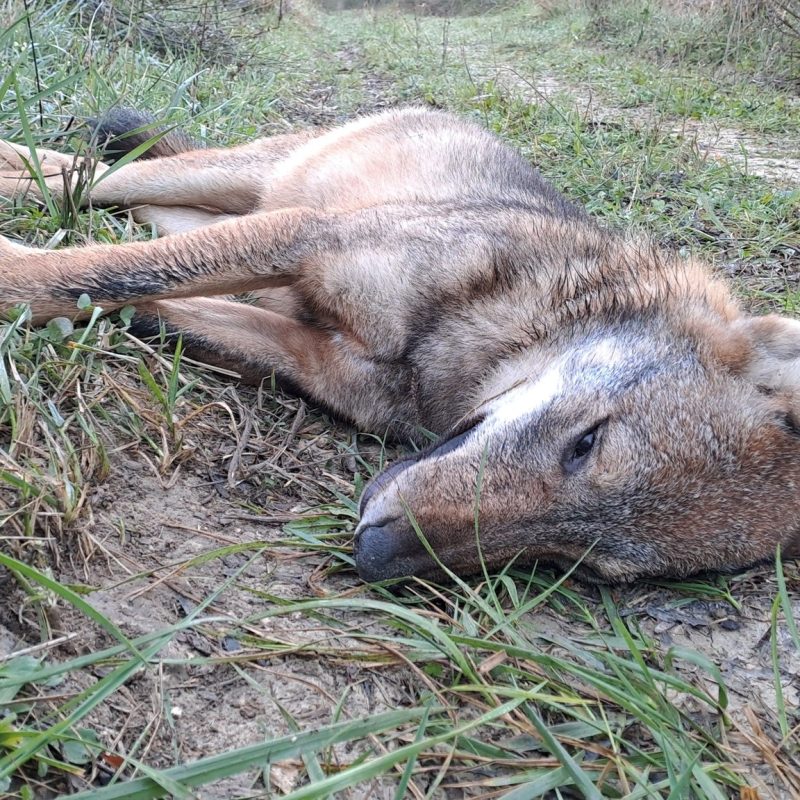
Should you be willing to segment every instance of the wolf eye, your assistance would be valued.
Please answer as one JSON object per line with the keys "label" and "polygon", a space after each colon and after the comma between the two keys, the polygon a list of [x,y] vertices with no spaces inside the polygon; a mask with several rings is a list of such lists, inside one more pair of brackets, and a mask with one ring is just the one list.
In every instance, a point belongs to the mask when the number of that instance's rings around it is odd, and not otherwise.
{"label": "wolf eye", "polygon": [[569,473],[574,473],[584,465],[593,449],[599,437],[599,430],[602,424],[600,423],[580,435],[577,439],[573,440],[566,450],[562,459],[562,465],[565,471]]}
{"label": "wolf eye", "polygon": [[596,438],[596,432],[592,431],[582,437],[580,441],[576,445],[572,457],[574,459],[584,458],[593,448]]}

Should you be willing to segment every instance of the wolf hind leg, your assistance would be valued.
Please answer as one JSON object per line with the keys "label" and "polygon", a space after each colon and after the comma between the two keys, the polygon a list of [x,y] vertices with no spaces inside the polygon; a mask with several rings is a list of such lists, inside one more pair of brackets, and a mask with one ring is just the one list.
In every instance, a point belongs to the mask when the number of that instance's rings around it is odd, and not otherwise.
{"label": "wolf hind leg", "polygon": [[[79,167],[83,165],[94,178],[89,192],[82,195],[81,204],[86,206],[90,199],[95,206],[129,208],[137,222],[155,224],[162,236],[192,229],[220,221],[229,216],[250,214],[258,210],[259,201],[275,167],[295,150],[315,136],[312,131],[260,139],[238,147],[196,150],[131,162],[117,168],[81,157],[38,148],[34,156],[27,147],[0,140],[0,197],[19,198],[28,195],[43,200],[41,189],[31,173],[31,167],[38,161],[48,192],[63,202],[66,186],[77,187]],[[160,213],[152,207],[178,209],[170,214]],[[185,209],[197,209],[198,213],[190,216]],[[193,215],[191,224],[186,220]]]}
{"label": "wolf hind leg", "polygon": [[[126,207],[145,205],[198,207],[230,215],[244,215],[256,211],[265,186],[269,183],[273,169],[294,151],[318,134],[308,131],[257,139],[246,144],[227,148],[201,148],[178,131],[169,131],[140,157],[103,177],[95,186],[94,200],[101,204],[109,203]],[[98,123],[98,134],[103,135],[113,133],[116,138],[111,151],[112,158],[118,157],[121,152],[145,143],[149,132],[126,135],[124,128],[151,119],[136,112],[125,110]]]}

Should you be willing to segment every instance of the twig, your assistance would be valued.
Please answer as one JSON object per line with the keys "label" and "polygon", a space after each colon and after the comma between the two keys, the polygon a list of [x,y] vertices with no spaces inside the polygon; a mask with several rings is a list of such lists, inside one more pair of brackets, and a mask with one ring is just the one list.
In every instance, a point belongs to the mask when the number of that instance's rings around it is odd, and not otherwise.
{"label": "twig", "polygon": [[40,126],[44,128],[43,112],[42,89],[40,79],[37,54],[36,48],[33,36],[31,21],[31,14],[29,6],[29,0],[24,0],[24,5],[26,13],[26,23],[30,40],[38,99],[38,104],[40,120]]}
{"label": "twig", "polygon": [[0,664],[22,656],[32,654],[57,647],[79,636],[78,632],[72,632],[51,640],[35,645],[15,651],[5,655],[0,655]]}

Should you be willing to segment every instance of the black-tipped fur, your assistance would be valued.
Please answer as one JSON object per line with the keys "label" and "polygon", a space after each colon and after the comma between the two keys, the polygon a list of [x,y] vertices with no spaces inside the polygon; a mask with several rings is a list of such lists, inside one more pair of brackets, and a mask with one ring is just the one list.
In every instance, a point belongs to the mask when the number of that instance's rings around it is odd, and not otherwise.
{"label": "black-tipped fur", "polygon": [[102,118],[88,120],[93,132],[94,137],[103,149],[105,162],[115,162],[155,137],[161,136],[146,150],[138,158],[149,159],[175,155],[203,147],[179,130],[160,124],[152,115],[124,107],[110,109]]}

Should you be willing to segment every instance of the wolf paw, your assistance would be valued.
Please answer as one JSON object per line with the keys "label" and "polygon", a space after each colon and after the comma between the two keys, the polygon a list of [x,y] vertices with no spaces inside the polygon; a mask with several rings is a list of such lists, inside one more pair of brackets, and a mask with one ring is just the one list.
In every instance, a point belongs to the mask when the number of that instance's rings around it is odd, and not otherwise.
{"label": "wolf paw", "polygon": [[29,176],[37,160],[44,174],[60,174],[63,169],[72,170],[76,163],[76,156],[69,154],[63,154],[53,150],[42,148],[37,148],[34,156],[28,147],[3,140],[0,140],[0,173],[18,173],[22,176]]}
{"label": "wolf paw", "polygon": [[35,250],[31,248],[15,243],[3,236],[0,236],[0,271],[13,266],[18,266],[21,260]]}
{"label": "wolf paw", "polygon": [[0,171],[5,172],[21,172],[27,169],[19,147],[4,140],[0,140]]}

